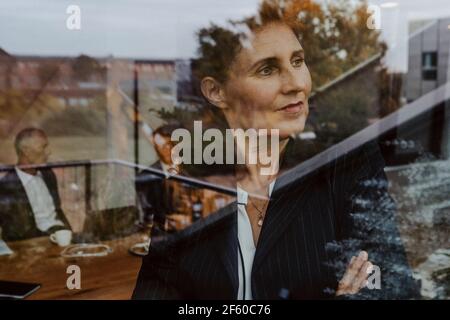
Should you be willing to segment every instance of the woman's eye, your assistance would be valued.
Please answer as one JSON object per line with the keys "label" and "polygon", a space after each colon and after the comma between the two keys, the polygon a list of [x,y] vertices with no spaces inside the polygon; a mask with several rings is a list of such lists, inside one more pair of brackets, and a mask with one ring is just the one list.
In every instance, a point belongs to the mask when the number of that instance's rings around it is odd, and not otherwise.
{"label": "woman's eye", "polygon": [[292,65],[295,67],[299,67],[303,64],[304,60],[305,59],[299,58],[294,60],[293,59]]}
{"label": "woman's eye", "polygon": [[273,71],[273,68],[268,66],[261,68],[258,73],[261,75],[266,76],[270,75]]}

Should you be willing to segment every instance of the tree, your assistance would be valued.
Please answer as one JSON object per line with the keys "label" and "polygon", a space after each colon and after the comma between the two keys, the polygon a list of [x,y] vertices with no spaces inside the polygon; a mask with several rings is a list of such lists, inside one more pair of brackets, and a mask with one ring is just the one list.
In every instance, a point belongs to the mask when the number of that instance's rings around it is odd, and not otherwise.
{"label": "tree", "polygon": [[380,99],[380,116],[384,117],[397,110],[401,107],[402,85],[403,74],[397,73],[389,73],[387,68],[382,68],[378,75]]}
{"label": "tree", "polygon": [[313,82],[313,89],[318,88],[339,76],[353,67],[378,53],[382,53],[385,49],[384,45],[379,39],[379,32],[375,30],[370,30],[366,25],[369,15],[366,2],[361,2],[355,5],[346,0],[339,0],[322,4],[315,0],[267,0],[262,2],[256,15],[242,20],[229,20],[229,27],[223,27],[213,24],[206,28],[200,29],[197,34],[199,45],[198,52],[204,63],[199,63],[199,59],[193,62],[194,76],[209,74],[222,81],[224,77],[221,66],[228,65],[233,56],[237,41],[241,40],[249,25],[257,26],[262,17],[270,17],[275,12],[287,21],[293,22],[305,52],[305,59],[311,73]]}
{"label": "tree", "polygon": [[37,70],[39,80],[42,87],[46,86],[49,83],[57,80],[60,72],[58,63],[52,62],[47,62],[39,65],[38,72]]}
{"label": "tree", "polygon": [[318,107],[316,114],[316,122],[318,126],[315,130],[318,134],[318,139],[323,141],[327,147],[335,144],[341,141],[355,133],[365,128],[368,124],[368,119],[373,115],[370,110],[371,98],[367,91],[361,90],[358,83],[356,84],[332,90],[321,98],[317,103]]}
{"label": "tree", "polygon": [[104,70],[101,66],[98,61],[86,55],[81,55],[76,58],[72,65],[73,74],[75,79],[79,81],[86,81],[90,80],[92,76],[97,75],[104,77]]}
{"label": "tree", "polygon": [[310,70],[313,81],[313,88],[317,88],[334,79],[348,70],[376,54],[383,52],[383,44],[379,39],[379,33],[375,30],[370,30],[366,25],[369,15],[367,11],[367,4],[363,2],[353,5],[347,0],[330,1],[323,5],[313,0],[294,0],[290,1],[276,0],[277,5],[285,7],[287,17],[298,17],[300,24],[300,36],[305,52],[306,62]]}

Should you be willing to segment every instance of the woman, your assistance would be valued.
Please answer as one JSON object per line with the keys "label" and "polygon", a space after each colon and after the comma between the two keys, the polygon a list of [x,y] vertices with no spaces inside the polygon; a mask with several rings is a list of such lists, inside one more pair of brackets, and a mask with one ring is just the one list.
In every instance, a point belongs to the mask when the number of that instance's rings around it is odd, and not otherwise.
{"label": "woman", "polygon": [[[237,202],[166,242],[153,243],[148,256],[144,259],[133,297],[156,299],[273,299],[282,298],[305,299],[327,298],[358,293],[366,284],[368,273],[372,267],[366,248],[358,248],[350,262],[336,274],[330,267],[331,254],[327,250],[327,245],[349,237],[350,214],[354,208],[351,197],[358,194],[368,194],[359,184],[362,178],[376,178],[385,181],[381,156],[369,149],[363,149],[344,165],[335,163],[334,170],[328,170],[283,186],[277,177],[279,165],[271,176],[261,174],[262,163],[249,163],[249,154],[261,151],[238,146],[247,161],[237,177]],[[285,157],[290,137],[304,130],[308,114],[308,98],[311,92],[311,77],[305,61],[304,51],[297,35],[295,24],[266,3],[263,7],[258,18],[244,21],[245,32],[240,34],[214,26],[200,33],[200,40],[206,45],[195,65],[196,74],[201,80],[201,91],[209,103],[223,112],[229,127],[233,129],[277,129],[280,158]],[[372,202],[380,199],[380,192],[367,196]],[[392,210],[383,215],[394,216]]]}

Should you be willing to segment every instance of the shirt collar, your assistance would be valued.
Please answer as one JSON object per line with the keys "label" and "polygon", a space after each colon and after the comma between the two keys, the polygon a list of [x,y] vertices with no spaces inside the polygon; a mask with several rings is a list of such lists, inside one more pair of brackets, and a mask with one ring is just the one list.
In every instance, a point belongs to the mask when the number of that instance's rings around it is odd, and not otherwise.
{"label": "shirt collar", "polygon": [[[242,187],[237,186],[237,200],[238,204],[245,204],[246,206],[248,199],[248,192],[241,188]],[[276,180],[276,179],[272,181],[269,186],[269,197],[271,196]]]}
{"label": "shirt collar", "polygon": [[[36,177],[36,176],[29,174],[22,170],[17,167],[15,167],[16,172],[23,184],[26,185],[33,179]],[[37,173],[37,176],[41,176],[41,174],[39,170]]]}
{"label": "shirt collar", "polygon": [[167,178],[168,177],[179,173],[176,166],[174,165],[168,165],[161,161],[161,166],[163,171]]}

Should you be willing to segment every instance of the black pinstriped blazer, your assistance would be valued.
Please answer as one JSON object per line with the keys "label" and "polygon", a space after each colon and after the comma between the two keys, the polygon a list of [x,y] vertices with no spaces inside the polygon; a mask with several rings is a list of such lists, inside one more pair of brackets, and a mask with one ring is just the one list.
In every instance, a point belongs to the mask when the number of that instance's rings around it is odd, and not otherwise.
{"label": "black pinstriped blazer", "polygon": [[[293,299],[323,299],[333,297],[340,277],[329,263],[336,257],[327,249],[332,242],[351,238],[353,225],[350,213],[364,210],[359,204],[361,199],[369,200],[372,204],[367,215],[375,216],[377,221],[388,227],[386,231],[381,231],[376,227],[368,227],[363,235],[368,241],[357,241],[353,251],[341,252],[344,260],[361,250],[367,250],[372,263],[380,266],[382,273],[382,289],[373,297],[390,298],[408,298],[407,291],[399,288],[411,279],[403,250],[394,250],[392,242],[401,246],[395,225],[395,206],[388,194],[383,160],[376,145],[369,144],[350,155],[335,161],[329,166],[286,186],[282,186],[283,179],[277,179],[268,208],[257,246],[252,269],[251,283],[253,299],[278,299],[282,288]],[[132,299],[236,299],[238,288],[238,260],[237,237],[237,207],[235,202],[178,234],[161,241],[152,241],[150,253],[144,258]],[[396,274],[384,267],[382,259],[373,259],[394,252],[397,263],[405,268]],[[383,245],[370,239],[387,239],[383,232],[389,233],[390,244]],[[378,181],[376,189],[369,187],[367,181]],[[399,285],[391,287],[392,280]],[[345,268],[347,259],[340,269]]]}

